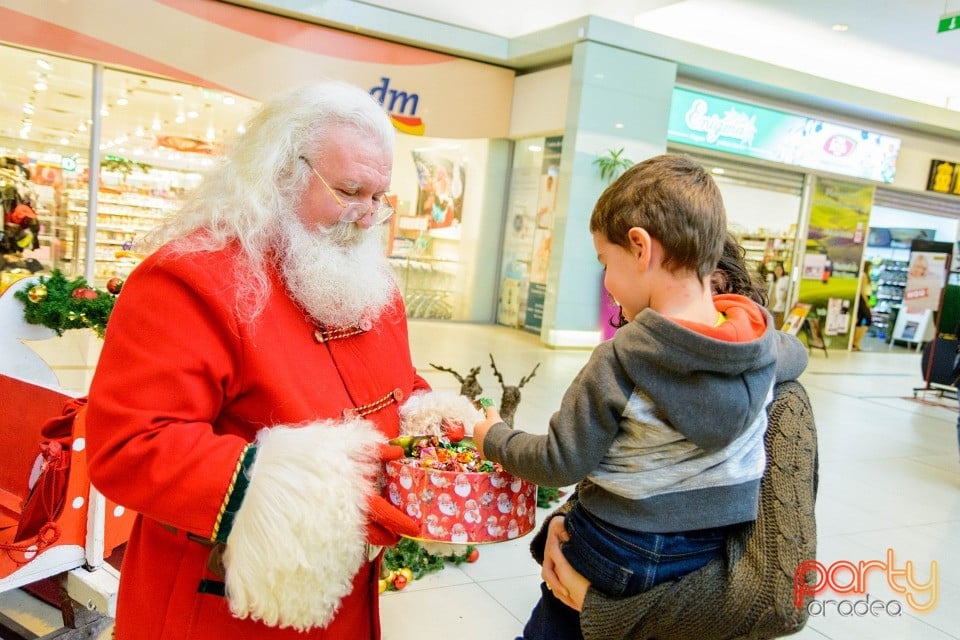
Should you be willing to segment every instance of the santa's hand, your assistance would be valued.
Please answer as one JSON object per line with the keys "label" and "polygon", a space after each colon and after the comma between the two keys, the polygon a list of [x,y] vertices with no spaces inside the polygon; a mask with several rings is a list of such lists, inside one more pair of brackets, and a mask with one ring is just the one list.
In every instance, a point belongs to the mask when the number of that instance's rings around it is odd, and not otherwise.
{"label": "santa's hand", "polygon": [[[374,494],[369,498],[367,508],[368,520],[366,530],[366,541],[373,545],[384,546],[391,546],[399,542],[399,535],[415,536],[419,531],[419,524],[390,503],[381,496]],[[378,454],[381,464],[404,457],[404,451],[402,447],[385,443],[378,443]]]}
{"label": "santa's hand", "polygon": [[448,438],[450,442],[460,442],[465,436],[465,429],[464,425],[461,421],[448,418],[443,418],[441,421],[441,428],[444,434]]}
{"label": "santa's hand", "polygon": [[404,457],[405,453],[403,448],[401,446],[387,443],[378,443],[378,456],[381,464]]}
{"label": "santa's hand", "polygon": [[398,543],[401,535],[414,536],[420,531],[419,524],[381,496],[374,495],[369,498],[367,507],[368,515],[368,521],[366,531],[366,541],[373,545],[384,546],[391,546]]}

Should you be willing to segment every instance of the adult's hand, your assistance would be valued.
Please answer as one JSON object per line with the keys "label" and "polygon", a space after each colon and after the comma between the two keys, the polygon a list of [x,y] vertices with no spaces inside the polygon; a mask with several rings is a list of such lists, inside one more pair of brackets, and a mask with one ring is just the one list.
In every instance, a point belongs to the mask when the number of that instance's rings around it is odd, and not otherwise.
{"label": "adult's hand", "polygon": [[[368,543],[379,546],[391,546],[398,543],[401,535],[413,536],[419,533],[419,523],[391,504],[384,498],[375,493],[370,495],[367,508],[368,519],[366,537]],[[403,449],[398,446],[380,443],[377,450],[377,454],[381,463],[402,458],[404,454]]]}
{"label": "adult's hand", "polygon": [[554,516],[549,523],[544,552],[544,560],[542,566],[541,576],[548,587],[561,602],[578,611],[582,610],[583,604],[590,582],[573,568],[565,558],[560,547],[561,543],[570,539],[565,527],[563,517]]}

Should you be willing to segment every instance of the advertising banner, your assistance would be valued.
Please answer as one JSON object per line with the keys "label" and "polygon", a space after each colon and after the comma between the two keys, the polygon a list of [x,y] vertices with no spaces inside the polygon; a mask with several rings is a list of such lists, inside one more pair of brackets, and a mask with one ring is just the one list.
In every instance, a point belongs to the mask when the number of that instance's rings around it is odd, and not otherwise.
{"label": "advertising banner", "polygon": [[893,182],[901,143],[899,138],[799,115],[722,98],[682,88],[674,88],[668,130],[668,141],[828,172],[887,183]]}
{"label": "advertising banner", "polygon": [[826,336],[847,334],[852,315],[850,311],[857,297],[860,270],[875,187],[818,178],[814,188],[807,241],[803,260],[798,300],[811,305],[811,315],[822,317]]}

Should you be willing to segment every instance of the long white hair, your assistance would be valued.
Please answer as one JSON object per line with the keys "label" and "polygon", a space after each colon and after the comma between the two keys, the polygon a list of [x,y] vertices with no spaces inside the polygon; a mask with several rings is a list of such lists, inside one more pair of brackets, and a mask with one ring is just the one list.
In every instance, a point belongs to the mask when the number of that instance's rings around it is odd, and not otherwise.
{"label": "long white hair", "polygon": [[218,164],[192,193],[179,212],[150,233],[144,240],[144,249],[152,250],[170,242],[173,251],[181,254],[224,249],[231,242],[238,242],[240,256],[235,265],[238,288],[237,306],[242,316],[252,320],[263,310],[270,288],[268,261],[275,247],[282,218],[298,206],[311,176],[309,168],[299,157],[323,158],[325,132],[351,126],[377,139],[392,156],[394,145],[394,130],[383,108],[369,94],[354,86],[340,81],[325,81],[297,87],[263,105]]}

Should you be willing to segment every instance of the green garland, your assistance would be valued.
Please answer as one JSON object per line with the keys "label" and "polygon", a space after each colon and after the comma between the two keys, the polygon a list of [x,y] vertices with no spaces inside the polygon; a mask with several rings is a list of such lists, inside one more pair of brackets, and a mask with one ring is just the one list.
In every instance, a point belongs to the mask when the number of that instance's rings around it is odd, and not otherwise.
{"label": "green garland", "polygon": [[[69,280],[58,270],[54,270],[49,277],[40,277],[38,284],[26,289],[17,290],[14,296],[25,304],[25,319],[27,323],[45,326],[53,330],[61,337],[66,330],[90,328],[101,338],[103,338],[107,322],[115,304],[115,296],[105,291],[92,288],[83,277]],[[83,294],[90,297],[76,297],[75,292]]]}
{"label": "green garland", "polygon": [[468,545],[462,554],[454,552],[446,556],[430,553],[417,541],[404,537],[396,546],[386,548],[383,559],[383,564],[386,569],[394,571],[404,567],[411,568],[415,580],[429,573],[441,570],[448,561],[458,565],[468,561],[475,547],[474,545]]}

